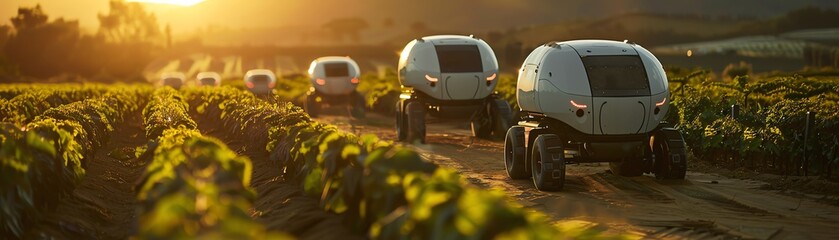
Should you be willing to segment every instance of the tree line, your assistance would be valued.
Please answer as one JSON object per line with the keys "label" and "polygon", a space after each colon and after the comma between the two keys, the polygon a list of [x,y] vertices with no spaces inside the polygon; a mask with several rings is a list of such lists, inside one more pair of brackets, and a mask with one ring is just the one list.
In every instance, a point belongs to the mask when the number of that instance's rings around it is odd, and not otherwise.
{"label": "tree line", "polygon": [[144,9],[138,2],[110,1],[109,12],[98,14],[99,28],[95,33],[86,33],[81,29],[77,20],[69,20],[62,18],[51,19],[40,5],[19,8],[16,16],[11,19],[11,26],[7,25],[0,26],[0,76],[0,82],[21,81],[21,76],[33,77],[37,79],[45,79],[58,76],[65,76],[61,81],[66,81],[81,77],[103,82],[111,82],[115,79],[142,81],[141,72],[154,55],[162,50],[168,37],[159,25],[155,16]]}

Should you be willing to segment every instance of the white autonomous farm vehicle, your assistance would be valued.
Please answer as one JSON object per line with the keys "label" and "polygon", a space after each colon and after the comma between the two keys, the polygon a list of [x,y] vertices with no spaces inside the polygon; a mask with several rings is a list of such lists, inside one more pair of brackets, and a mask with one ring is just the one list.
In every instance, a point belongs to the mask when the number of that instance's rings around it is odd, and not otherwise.
{"label": "white autonomous farm vehicle", "polygon": [[244,78],[245,84],[248,89],[255,95],[267,95],[271,93],[276,84],[277,80],[275,74],[271,70],[263,69],[254,69],[247,72]]}
{"label": "white autonomous farm vehicle", "polygon": [[493,94],[498,78],[498,63],[493,51],[487,43],[471,36],[441,35],[420,38],[409,42],[401,53],[398,68],[399,81],[405,90],[396,106],[396,129],[399,140],[424,142],[426,133],[425,120],[426,113],[437,118],[462,118],[469,119],[474,137],[487,137],[494,136],[503,137],[512,122],[512,112],[508,103]]}
{"label": "white autonomous farm vehicle", "polygon": [[523,114],[518,125],[510,128],[506,134],[504,156],[507,173],[513,179],[524,179],[531,176],[537,189],[545,191],[557,191],[562,189],[565,177],[565,165],[570,163],[593,162],[610,162],[610,168],[614,174],[625,176],[637,176],[649,171],[661,179],[684,179],[686,168],[686,156],[683,138],[676,129],[665,127],[662,121],[668,110],[669,96],[668,82],[663,68],[657,58],[644,48],[629,41],[579,40],[573,41],[548,43],[535,49],[526,59],[520,71],[517,83],[517,100]]}
{"label": "white autonomous farm vehicle", "polygon": [[308,93],[304,106],[305,110],[310,116],[315,117],[319,114],[320,110],[325,103],[331,106],[349,104],[351,115],[355,118],[365,118],[365,101],[363,96],[356,91],[358,85],[360,80],[360,69],[357,63],[352,59],[348,57],[341,57],[330,56],[315,59],[311,64],[308,73],[313,86]]}
{"label": "white autonomous farm vehicle", "polygon": [[184,74],[180,72],[169,72],[161,74],[161,78],[160,85],[165,86],[169,86],[177,90],[184,86],[186,78]]}
{"label": "white autonomous farm vehicle", "polygon": [[202,72],[197,75],[196,79],[199,86],[208,86],[215,87],[220,86],[222,78],[221,75],[215,72]]}

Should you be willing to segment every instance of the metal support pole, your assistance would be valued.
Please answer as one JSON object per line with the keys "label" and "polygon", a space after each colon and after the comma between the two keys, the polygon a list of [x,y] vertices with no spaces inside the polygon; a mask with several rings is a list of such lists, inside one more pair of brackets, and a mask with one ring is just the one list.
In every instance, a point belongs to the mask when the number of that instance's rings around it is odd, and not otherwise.
{"label": "metal support pole", "polygon": [[813,131],[815,127],[816,112],[808,111],[806,117],[805,131],[804,146],[804,158],[803,163],[801,167],[804,173],[804,176],[808,176],[809,170],[809,161],[811,157],[810,148],[810,143],[813,136]]}

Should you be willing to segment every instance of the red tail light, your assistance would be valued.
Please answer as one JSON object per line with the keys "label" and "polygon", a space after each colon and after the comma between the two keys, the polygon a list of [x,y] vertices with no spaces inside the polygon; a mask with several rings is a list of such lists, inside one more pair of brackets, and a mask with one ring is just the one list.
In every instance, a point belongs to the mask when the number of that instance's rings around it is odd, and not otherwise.
{"label": "red tail light", "polygon": [[665,105],[666,103],[667,98],[666,98],[662,99],[662,100],[663,101],[655,103],[656,106],[659,107]]}
{"label": "red tail light", "polygon": [[319,85],[325,85],[325,83],[326,83],[324,79],[316,79],[316,83]]}
{"label": "red tail light", "polygon": [[253,83],[248,81],[247,83],[246,81],[246,86],[249,88],[253,88],[254,86],[254,84]]}
{"label": "red tail light", "polygon": [[351,81],[351,83],[356,84],[360,83],[359,82],[359,79],[357,78],[352,78]]}
{"label": "red tail light", "polygon": [[275,82],[270,82],[272,83],[269,83],[268,87],[270,88],[274,88],[276,84]]}
{"label": "red tail light", "polygon": [[583,109],[587,108],[587,105],[583,104],[579,104],[572,100],[569,102],[575,107],[579,109]]}

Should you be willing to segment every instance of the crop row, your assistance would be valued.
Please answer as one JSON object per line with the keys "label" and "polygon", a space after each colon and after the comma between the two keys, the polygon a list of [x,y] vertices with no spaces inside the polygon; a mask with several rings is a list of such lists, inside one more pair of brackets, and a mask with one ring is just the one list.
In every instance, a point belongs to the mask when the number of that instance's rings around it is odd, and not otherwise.
{"label": "crop row", "polygon": [[140,159],[149,163],[139,183],[138,198],[141,202],[139,236],[143,238],[193,238],[224,239],[248,239],[281,238],[286,236],[276,233],[270,233],[254,221],[248,212],[255,198],[254,192],[249,188],[252,168],[250,159],[239,156],[218,140],[203,136],[196,128],[196,124],[188,115],[188,105],[180,93],[170,88],[156,90],[151,100],[143,112],[146,126],[146,134],[151,140],[147,148],[139,153]]}
{"label": "crop row", "polygon": [[[678,88],[673,93],[672,108],[667,119],[681,130],[694,155],[703,159],[734,167],[766,168],[785,174],[805,174],[811,172],[828,175],[831,169],[839,167],[839,118],[839,104],[836,99],[839,83],[835,80],[824,80],[805,78],[798,76],[758,80],[745,77],[739,77],[728,83],[707,81],[703,72],[698,72],[685,77],[673,79],[684,84],[670,84]],[[807,123],[808,112],[814,113],[814,118],[809,127]]]}
{"label": "crop row", "polygon": [[100,96],[106,92],[108,88],[101,86],[74,86],[61,85],[59,86],[49,86],[26,88],[21,87],[12,89],[25,89],[21,92],[11,91],[16,94],[10,99],[3,101],[0,105],[0,122],[9,122],[21,126],[26,124],[45,111],[54,107]]}
{"label": "crop row", "polygon": [[[63,197],[70,193],[85,174],[85,159],[92,156],[93,152],[107,140],[115,125],[123,121],[126,115],[137,110],[145,100],[145,87],[138,90],[112,90],[99,97],[76,102],[49,109],[22,128],[12,124],[4,124],[0,132],[0,158],[3,162],[0,166],[0,190],[0,206],[2,210],[0,221],[0,235],[22,237],[24,230],[39,219],[43,214],[51,211]],[[82,88],[72,91],[84,92],[90,89]],[[36,97],[43,93],[39,90],[34,90]]]}
{"label": "crop row", "polygon": [[382,141],[371,135],[359,136],[339,131],[336,127],[313,122],[300,108],[289,103],[269,104],[233,88],[190,90],[187,94],[196,111],[210,118],[219,118],[226,134],[245,139],[254,144],[263,145],[286,179],[296,180],[307,193],[319,199],[322,207],[343,217],[346,225],[375,239],[410,238],[428,239],[447,238],[479,238],[512,237],[534,239],[556,238],[561,233],[547,223],[544,217],[509,201],[502,192],[483,190],[467,184],[461,176],[449,169],[437,166],[424,160],[414,150]]}

